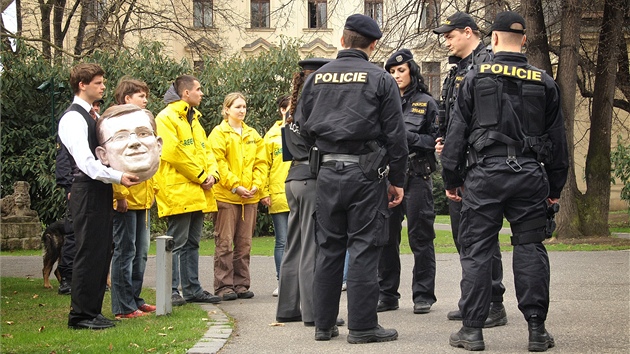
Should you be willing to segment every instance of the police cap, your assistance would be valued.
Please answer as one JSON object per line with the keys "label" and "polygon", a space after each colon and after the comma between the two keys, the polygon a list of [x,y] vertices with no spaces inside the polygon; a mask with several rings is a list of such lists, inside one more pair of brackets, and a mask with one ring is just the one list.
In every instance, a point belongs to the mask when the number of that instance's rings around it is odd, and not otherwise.
{"label": "police cap", "polygon": [[324,58],[309,58],[307,59],[301,60],[297,63],[302,69],[303,70],[311,70],[315,71],[317,70],[324,65],[330,62],[331,60],[332,59]]}
{"label": "police cap", "polygon": [[[497,14],[490,31],[509,32],[521,34],[525,34],[525,29],[526,27],[524,18],[519,14],[515,12],[509,11],[505,11]],[[515,29],[511,28],[513,24],[521,24],[522,28]]]}
{"label": "police cap", "polygon": [[385,70],[388,71],[393,66],[397,66],[408,62],[412,60],[413,60],[413,55],[409,49],[402,49],[392,54],[388,60],[386,62],[385,66]]}
{"label": "police cap", "polygon": [[457,12],[450,16],[443,22],[441,26],[432,31],[436,34],[442,34],[450,32],[456,28],[463,29],[469,27],[473,30],[479,30],[477,25],[473,19],[469,14],[462,12]]}
{"label": "police cap", "polygon": [[382,33],[377,23],[370,17],[365,15],[359,14],[353,14],[347,18],[344,28],[358,33],[369,39],[379,39],[382,37]]}

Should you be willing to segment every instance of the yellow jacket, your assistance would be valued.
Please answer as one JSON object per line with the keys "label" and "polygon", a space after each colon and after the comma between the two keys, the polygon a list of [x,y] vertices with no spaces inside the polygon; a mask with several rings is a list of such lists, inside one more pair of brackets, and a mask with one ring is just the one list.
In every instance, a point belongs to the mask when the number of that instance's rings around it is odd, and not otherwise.
{"label": "yellow jacket", "polygon": [[[218,211],[212,190],[205,190],[200,186],[210,174],[218,181],[219,177],[217,165],[208,145],[205,132],[199,121],[202,114],[181,99],[170,103],[156,116],[157,132],[163,142],[160,166],[154,178],[158,185],[160,192],[156,195],[159,217],[174,215],[197,211],[209,212]],[[187,112],[193,108],[193,117],[190,124],[187,119]]]}
{"label": "yellow jacket", "polygon": [[[217,201],[235,204],[254,204],[259,202],[265,184],[268,171],[265,155],[265,148],[263,140],[256,130],[243,123],[242,130],[242,135],[239,135],[229,124],[225,119],[213,129],[208,138],[218,165],[221,179],[214,189]],[[242,186],[250,190],[255,186],[259,189],[254,198],[248,199],[243,199],[237,194],[230,192],[238,186]]]}
{"label": "yellow jacket", "polygon": [[158,191],[158,187],[153,178],[136,185],[129,187],[129,188],[119,184],[112,184],[114,196],[113,208],[116,209],[118,199],[127,199],[128,210],[139,210],[150,209],[155,200],[155,195]]}
{"label": "yellow jacket", "polygon": [[282,156],[282,142],[281,133],[282,121],[277,121],[268,131],[265,135],[264,140],[266,148],[266,152],[267,164],[269,171],[267,182],[262,194],[262,198],[269,196],[271,200],[271,205],[269,208],[269,213],[272,214],[284,212],[288,212],[289,208],[285,192],[285,183],[291,163],[290,161],[283,161]]}

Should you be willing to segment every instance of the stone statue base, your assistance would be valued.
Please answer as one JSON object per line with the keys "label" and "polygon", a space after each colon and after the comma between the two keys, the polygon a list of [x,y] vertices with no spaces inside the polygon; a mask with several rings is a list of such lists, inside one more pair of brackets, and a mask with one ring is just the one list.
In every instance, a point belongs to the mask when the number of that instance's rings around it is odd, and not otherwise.
{"label": "stone statue base", "polygon": [[[1,235],[0,233],[1,243],[0,248],[4,251],[10,250],[29,249],[37,249],[41,248],[41,236],[43,231],[41,221],[32,222],[10,221],[2,220],[0,227]],[[28,219],[33,220],[33,217]]]}

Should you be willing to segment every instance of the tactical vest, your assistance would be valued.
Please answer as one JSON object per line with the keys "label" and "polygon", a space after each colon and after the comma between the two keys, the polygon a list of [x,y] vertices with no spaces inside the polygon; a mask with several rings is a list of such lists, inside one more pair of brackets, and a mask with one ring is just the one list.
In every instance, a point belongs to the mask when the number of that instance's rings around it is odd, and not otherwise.
{"label": "tactical vest", "polygon": [[[545,133],[545,119],[546,105],[545,88],[542,71],[530,65],[522,66],[514,66],[498,63],[486,63],[479,65],[473,67],[477,73],[473,80],[474,90],[475,113],[477,124],[483,129],[474,129],[469,138],[469,144],[479,153],[506,156],[532,156],[543,162],[549,162],[550,157],[551,143]],[[503,133],[506,129],[506,125],[511,123],[520,129],[523,136],[522,140],[517,140]],[[510,100],[518,99],[519,105],[513,105],[512,108],[519,108],[509,112],[504,112],[503,101],[504,94],[508,96]],[[506,122],[505,119],[515,119],[519,122]],[[497,146],[501,147],[492,149],[487,147]],[[505,151],[502,155],[501,148]]]}

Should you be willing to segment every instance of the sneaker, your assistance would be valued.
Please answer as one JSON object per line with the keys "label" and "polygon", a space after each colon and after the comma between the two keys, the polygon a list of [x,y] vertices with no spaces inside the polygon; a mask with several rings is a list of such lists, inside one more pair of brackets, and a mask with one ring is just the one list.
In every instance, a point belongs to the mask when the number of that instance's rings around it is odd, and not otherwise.
{"label": "sneaker", "polygon": [[186,304],[186,300],[178,293],[173,293],[171,296],[172,305],[175,306],[181,306]]}
{"label": "sneaker", "polygon": [[138,307],[138,311],[139,310],[146,313],[155,312],[156,310],[156,306],[147,304],[146,303]]}
{"label": "sneaker", "polygon": [[188,302],[192,302],[211,303],[217,303],[221,302],[221,298],[212,294],[207,291],[204,290],[201,294],[193,298],[185,300]]}
{"label": "sneaker", "polygon": [[352,344],[361,344],[375,342],[383,342],[392,341],[397,339],[398,335],[397,331],[394,329],[385,329],[379,325],[371,329],[365,330],[350,330],[347,337],[347,341]]}
{"label": "sneaker", "polygon": [[143,312],[139,310],[136,310],[132,312],[127,314],[116,314],[115,317],[117,319],[127,319],[140,317],[148,315],[150,315],[149,313]]}
{"label": "sneaker", "polygon": [[58,289],[58,294],[63,295],[70,295],[71,293],[71,282],[66,279],[67,278],[62,278],[61,282]]}
{"label": "sneaker", "polygon": [[241,299],[249,299],[254,297],[254,293],[251,291],[247,290],[242,292],[237,293],[237,297]]}
{"label": "sneaker", "polygon": [[272,296],[274,297],[278,297],[279,292],[279,288],[277,288],[272,292]]}
{"label": "sneaker", "polygon": [[223,302],[224,301],[230,301],[235,300],[238,298],[237,294],[233,291],[231,290],[229,290],[222,293],[217,295],[220,296]]}

